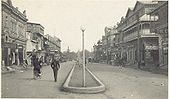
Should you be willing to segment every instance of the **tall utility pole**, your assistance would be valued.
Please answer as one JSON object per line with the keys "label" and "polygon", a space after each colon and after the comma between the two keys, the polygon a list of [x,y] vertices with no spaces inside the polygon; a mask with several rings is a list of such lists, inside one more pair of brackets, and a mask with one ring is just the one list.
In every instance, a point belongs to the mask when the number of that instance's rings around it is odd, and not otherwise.
{"label": "tall utility pole", "polygon": [[137,55],[138,65],[139,70],[140,68],[140,24],[139,17],[139,13],[137,13],[137,21],[138,27],[138,31],[137,44]]}
{"label": "tall utility pole", "polygon": [[85,56],[84,43],[84,34],[85,28],[83,27],[81,27],[82,35],[82,44],[83,56],[83,85],[81,86],[85,87]]}

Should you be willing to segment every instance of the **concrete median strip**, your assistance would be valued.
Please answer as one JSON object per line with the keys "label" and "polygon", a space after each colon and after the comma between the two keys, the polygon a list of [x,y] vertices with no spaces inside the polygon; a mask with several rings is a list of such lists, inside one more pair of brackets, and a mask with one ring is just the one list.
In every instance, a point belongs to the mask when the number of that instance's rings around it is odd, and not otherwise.
{"label": "concrete median strip", "polygon": [[94,80],[95,80],[98,86],[92,87],[77,87],[69,86],[69,83],[71,79],[72,75],[74,71],[75,65],[74,65],[70,71],[70,72],[67,77],[62,87],[63,87],[63,90],[68,92],[79,93],[85,93],[83,94],[87,93],[85,94],[92,93],[97,93],[105,91],[105,85],[91,72],[86,66],[86,72],[87,70],[93,79]]}

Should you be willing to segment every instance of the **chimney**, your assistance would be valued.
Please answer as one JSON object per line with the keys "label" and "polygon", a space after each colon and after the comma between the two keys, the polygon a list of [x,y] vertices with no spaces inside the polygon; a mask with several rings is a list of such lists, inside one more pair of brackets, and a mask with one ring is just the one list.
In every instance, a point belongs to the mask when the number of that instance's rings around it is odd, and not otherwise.
{"label": "chimney", "polygon": [[24,16],[26,16],[26,10],[23,11]]}

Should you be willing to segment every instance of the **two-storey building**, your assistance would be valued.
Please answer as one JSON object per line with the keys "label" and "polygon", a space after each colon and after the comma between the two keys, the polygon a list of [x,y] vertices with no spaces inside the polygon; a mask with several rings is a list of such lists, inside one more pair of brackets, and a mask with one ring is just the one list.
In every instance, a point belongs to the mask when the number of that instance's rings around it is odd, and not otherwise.
{"label": "two-storey building", "polygon": [[150,1],[144,2],[146,1],[137,1],[134,7],[135,8],[129,8],[124,19],[123,17],[122,19],[118,26],[118,32],[119,30],[122,37],[122,42],[120,39],[122,50],[122,57],[126,57],[123,59],[126,59],[126,63],[130,65],[131,64],[139,63],[141,65],[151,64],[158,65],[159,56],[158,45],[158,35],[155,33],[150,31],[150,22],[153,21],[154,21],[152,17],[151,19],[149,13],[155,9],[157,5],[157,2]]}
{"label": "two-storey building", "polygon": [[107,63],[110,64],[114,64],[114,62],[115,58],[118,53],[118,46],[116,46],[116,42],[117,38],[115,37],[118,37],[118,32],[116,26],[112,27],[105,27],[105,31],[106,43],[106,47],[105,45],[106,49],[105,47],[106,51],[106,56],[107,56],[106,60],[107,58]]}
{"label": "two-storey building", "polygon": [[27,44],[27,52],[28,56],[30,52],[31,53],[34,49],[35,50],[38,56],[38,57],[42,57],[43,63],[44,61],[45,54],[44,45],[44,28],[41,24],[35,23],[27,22],[27,33],[30,38],[30,39]]}
{"label": "two-storey building", "polygon": [[151,12],[150,13],[150,18],[152,18],[156,21],[151,22],[151,31],[156,33],[159,37],[159,60],[160,66],[164,65],[168,66],[168,1],[158,1],[158,6]]}
{"label": "two-storey building", "polygon": [[12,4],[11,0],[1,0],[2,6],[2,13],[1,11],[2,17],[2,26],[1,41],[2,47],[1,45],[2,51],[2,64],[6,66],[9,66],[13,64],[17,65],[22,64],[26,54],[26,28],[27,24],[26,11],[20,12],[18,9],[18,7],[14,7]]}

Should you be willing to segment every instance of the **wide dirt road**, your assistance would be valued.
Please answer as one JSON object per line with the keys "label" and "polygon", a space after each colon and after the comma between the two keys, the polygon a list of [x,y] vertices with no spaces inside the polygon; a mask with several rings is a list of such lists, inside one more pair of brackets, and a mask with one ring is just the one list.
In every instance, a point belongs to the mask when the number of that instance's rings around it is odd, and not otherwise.
{"label": "wide dirt road", "polygon": [[23,72],[19,72],[19,71],[15,73],[11,74],[6,74],[2,75],[2,91],[1,95],[4,99],[5,97],[21,98],[41,98],[53,98],[58,97],[56,98],[61,98],[68,94],[69,93],[62,92],[61,93],[60,88],[66,77],[73,65],[73,63],[72,62],[68,62],[66,63],[62,63],[59,71],[58,80],[59,81],[55,82],[54,83],[53,72],[50,66],[44,66],[42,69],[42,78],[37,80],[33,80],[33,73],[31,69]]}
{"label": "wide dirt road", "polygon": [[17,72],[13,74],[6,74],[2,75],[2,84],[1,93],[2,98],[48,98],[67,99],[167,99],[168,97],[168,77],[164,75],[156,74],[152,74],[152,73],[139,70],[136,70],[128,68],[122,68],[114,66],[102,64],[88,64],[88,66],[93,73],[106,85],[106,91],[102,93],[94,94],[77,94],[66,92],[61,91],[60,88],[66,77],[73,65],[73,62],[67,62],[61,64],[61,68],[59,72],[58,81],[56,84],[53,80],[53,76],[52,72],[51,67],[47,66],[43,67],[42,71],[43,71],[42,79],[37,80],[33,80],[32,77],[32,70],[28,70],[23,72]]}
{"label": "wide dirt road", "polygon": [[102,64],[91,64],[88,66],[92,72],[98,76],[101,81],[105,84],[107,89],[106,90],[103,94],[110,99],[168,99],[168,77],[164,75],[159,74],[155,74],[148,72],[140,70],[137,70],[129,68],[125,68],[114,66]]}

